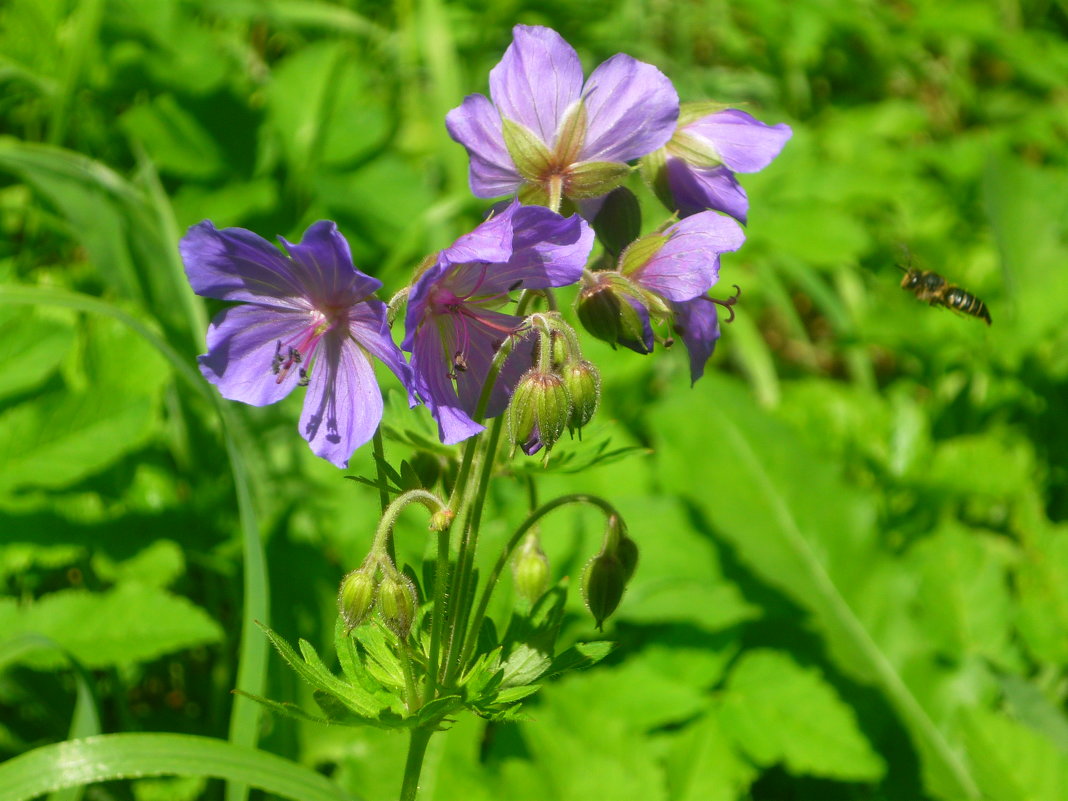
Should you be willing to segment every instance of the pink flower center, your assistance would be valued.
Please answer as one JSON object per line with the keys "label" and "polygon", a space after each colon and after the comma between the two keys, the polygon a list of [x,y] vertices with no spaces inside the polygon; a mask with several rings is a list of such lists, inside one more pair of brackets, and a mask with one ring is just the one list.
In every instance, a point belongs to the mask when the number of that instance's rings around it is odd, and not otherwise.
{"label": "pink flower center", "polygon": [[309,324],[285,341],[278,339],[271,367],[273,373],[276,377],[276,383],[281,384],[292,370],[296,366],[300,377],[297,385],[305,387],[310,379],[310,372],[314,363],[317,348],[324,335],[337,326],[344,318],[346,309],[329,308],[323,311],[318,310],[313,313]]}

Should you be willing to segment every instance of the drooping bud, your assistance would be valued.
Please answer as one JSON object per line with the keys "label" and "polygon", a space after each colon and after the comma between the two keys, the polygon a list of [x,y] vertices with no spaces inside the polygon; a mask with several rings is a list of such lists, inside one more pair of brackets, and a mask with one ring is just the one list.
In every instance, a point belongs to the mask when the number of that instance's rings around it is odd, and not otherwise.
{"label": "drooping bud", "polygon": [[374,570],[368,570],[363,567],[349,572],[341,582],[338,598],[338,605],[339,613],[345,621],[346,629],[350,631],[365,622],[369,617],[374,608],[376,592],[376,583],[374,577]]}
{"label": "drooping bud", "polygon": [[379,585],[377,597],[378,605],[384,622],[400,639],[405,639],[409,634],[418,602],[415,586],[409,577],[398,572],[384,578]]}
{"label": "drooping bud", "polygon": [[587,280],[576,301],[577,314],[584,327],[594,336],[613,345],[619,343],[641,353],[651,352],[653,345],[653,338],[647,322],[639,313],[638,308],[660,314],[663,303],[658,303],[649,292],[642,290],[617,272],[606,271],[593,274],[593,279]]}
{"label": "drooping bud", "polygon": [[532,605],[544,594],[548,587],[549,581],[549,565],[547,557],[541,548],[536,534],[529,534],[521,546],[513,563],[513,576],[517,593],[527,604]]}
{"label": "drooping bud", "polygon": [[613,257],[618,257],[629,244],[639,237],[641,226],[641,209],[636,197],[627,187],[618,187],[606,196],[600,210],[592,222],[597,238]]}
{"label": "drooping bud", "polygon": [[572,408],[567,427],[573,433],[576,429],[580,431],[592,418],[599,404],[600,390],[600,374],[596,367],[588,361],[582,360],[566,365],[563,372],[563,380],[572,401]]}
{"label": "drooping bud", "polygon": [[571,398],[561,377],[535,368],[527,372],[520,380],[512,397],[508,410],[509,433],[512,443],[530,456],[544,446],[547,450],[553,447],[563,432],[571,415]]}
{"label": "drooping bud", "polygon": [[448,508],[443,508],[433,513],[430,519],[429,528],[431,531],[438,532],[444,531],[450,527],[455,516],[455,512]]}
{"label": "drooping bud", "polygon": [[587,563],[584,569],[581,582],[584,602],[595,620],[598,629],[602,628],[604,622],[617,608],[622,598],[626,582],[625,570],[617,556],[602,551]]}

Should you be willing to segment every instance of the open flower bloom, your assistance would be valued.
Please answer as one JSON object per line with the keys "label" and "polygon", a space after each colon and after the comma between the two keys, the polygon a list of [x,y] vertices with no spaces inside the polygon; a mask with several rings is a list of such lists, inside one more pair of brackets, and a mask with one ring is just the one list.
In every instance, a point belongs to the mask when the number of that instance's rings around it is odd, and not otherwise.
{"label": "open flower bloom", "polygon": [[[454,444],[482,431],[484,427],[473,419],[495,354],[505,339],[517,332],[523,323],[523,318],[497,310],[509,302],[511,292],[520,289],[540,289],[574,284],[581,275],[593,243],[593,230],[577,215],[566,218],[540,206],[522,206],[516,201],[438,254],[434,263],[416,279],[408,298],[405,339],[401,346],[411,353],[414,388],[435,416],[443,443]],[[494,383],[485,413],[488,418],[502,413],[519,377],[530,367],[533,343],[525,338],[516,343]]]}
{"label": "open flower bloom", "polygon": [[744,232],[735,220],[712,211],[704,211],[675,223],[662,232],[637,239],[621,256],[618,271],[592,273],[578,299],[580,318],[593,335],[644,354],[652,351],[655,341],[653,322],[670,322],[690,352],[692,381],[699,378],[720,334],[714,300],[705,295],[718,280],[721,253],[738,250],[745,241]]}
{"label": "open flower bloom", "polygon": [[517,25],[513,30],[513,42],[489,75],[490,99],[478,94],[467,96],[462,105],[449,112],[445,122],[451,137],[465,147],[470,157],[470,187],[476,196],[488,198],[511,194],[522,188],[524,200],[541,203],[558,201],[561,196],[580,199],[602,196],[624,180],[631,170],[625,163],[649,153],[666,144],[675,128],[679,107],[678,96],[670,81],[656,68],[619,53],[598,66],[584,83],[582,67],[576,52],[557,32],[545,27]]}
{"label": "open flower bloom", "polygon": [[780,152],[793,133],[787,124],[767,125],[738,109],[720,109],[707,113],[707,104],[684,105],[677,130],[668,144],[643,162],[643,171],[667,206],[684,217],[709,209],[722,210],[744,223],[747,219],[748,197],[733,173],[757,172],[767,166]]}
{"label": "open flower bloom", "polygon": [[344,469],[353,451],[371,438],[381,419],[383,403],[369,357],[378,357],[409,388],[411,372],[388,330],[385,304],[372,296],[382,283],[354,268],[349,246],[333,222],[321,221],[310,226],[296,246],[282,239],[286,254],[256,234],[241,228],[216,229],[209,220],[193,226],[181,241],[180,249],[189,281],[197,294],[221,300],[242,302],[217,314],[207,333],[208,353],[197,358],[202,373],[226,398],[261,407],[278,401],[299,385],[308,386],[299,428],[315,454]]}

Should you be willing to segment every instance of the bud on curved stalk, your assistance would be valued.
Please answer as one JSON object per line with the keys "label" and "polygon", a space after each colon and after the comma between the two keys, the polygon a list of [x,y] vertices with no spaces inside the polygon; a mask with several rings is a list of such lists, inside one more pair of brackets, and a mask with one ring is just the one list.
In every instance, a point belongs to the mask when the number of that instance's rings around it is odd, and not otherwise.
{"label": "bud on curved stalk", "polygon": [[517,593],[521,599],[531,606],[548,590],[550,569],[548,560],[541,547],[536,534],[529,534],[521,546],[513,563],[513,576]]}
{"label": "bud on curved stalk", "polygon": [[626,582],[626,572],[620,560],[614,555],[602,551],[587,563],[583,572],[581,585],[584,602],[594,618],[598,629],[603,628],[603,623],[617,608],[622,598]]}
{"label": "bud on curved stalk", "polygon": [[590,334],[613,345],[621,344],[640,353],[651,352],[654,344],[649,322],[649,315],[660,316],[666,313],[666,306],[652,298],[648,292],[635,285],[632,281],[614,270],[594,273],[592,277],[584,279],[584,285],[576,300],[576,311],[580,321]]}
{"label": "bud on curved stalk", "polygon": [[514,446],[519,447],[529,456],[544,447],[549,451],[562,435],[570,417],[572,405],[570,396],[562,378],[535,368],[527,372],[521,379],[513,395],[507,412],[510,438]]}
{"label": "bud on curved stalk", "polygon": [[378,606],[385,624],[401,639],[406,639],[409,633],[418,603],[418,599],[415,587],[410,578],[399,572],[392,575],[388,575],[379,583],[377,598]]}
{"label": "bud on curved stalk", "polygon": [[374,578],[374,571],[362,567],[348,573],[342,580],[338,596],[338,605],[339,613],[345,621],[346,629],[350,631],[365,622],[370,616],[375,604],[377,583]]}
{"label": "bud on curved stalk", "polygon": [[563,372],[563,381],[572,401],[572,408],[567,425],[572,435],[576,429],[581,433],[581,429],[590,422],[598,407],[600,394],[600,373],[593,364],[584,360],[566,365]]}

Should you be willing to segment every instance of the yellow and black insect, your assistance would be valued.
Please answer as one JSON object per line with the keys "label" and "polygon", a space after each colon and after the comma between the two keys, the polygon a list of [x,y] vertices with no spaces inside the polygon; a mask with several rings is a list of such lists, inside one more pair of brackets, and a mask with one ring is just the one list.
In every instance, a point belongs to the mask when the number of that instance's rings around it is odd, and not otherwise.
{"label": "yellow and black insect", "polygon": [[907,268],[901,267],[906,273],[901,282],[901,287],[914,293],[919,300],[928,302],[932,306],[940,305],[984,320],[988,326],[992,321],[985,303],[976,296],[957,286],[949,283],[940,275],[932,271],[922,271],[911,267]]}

